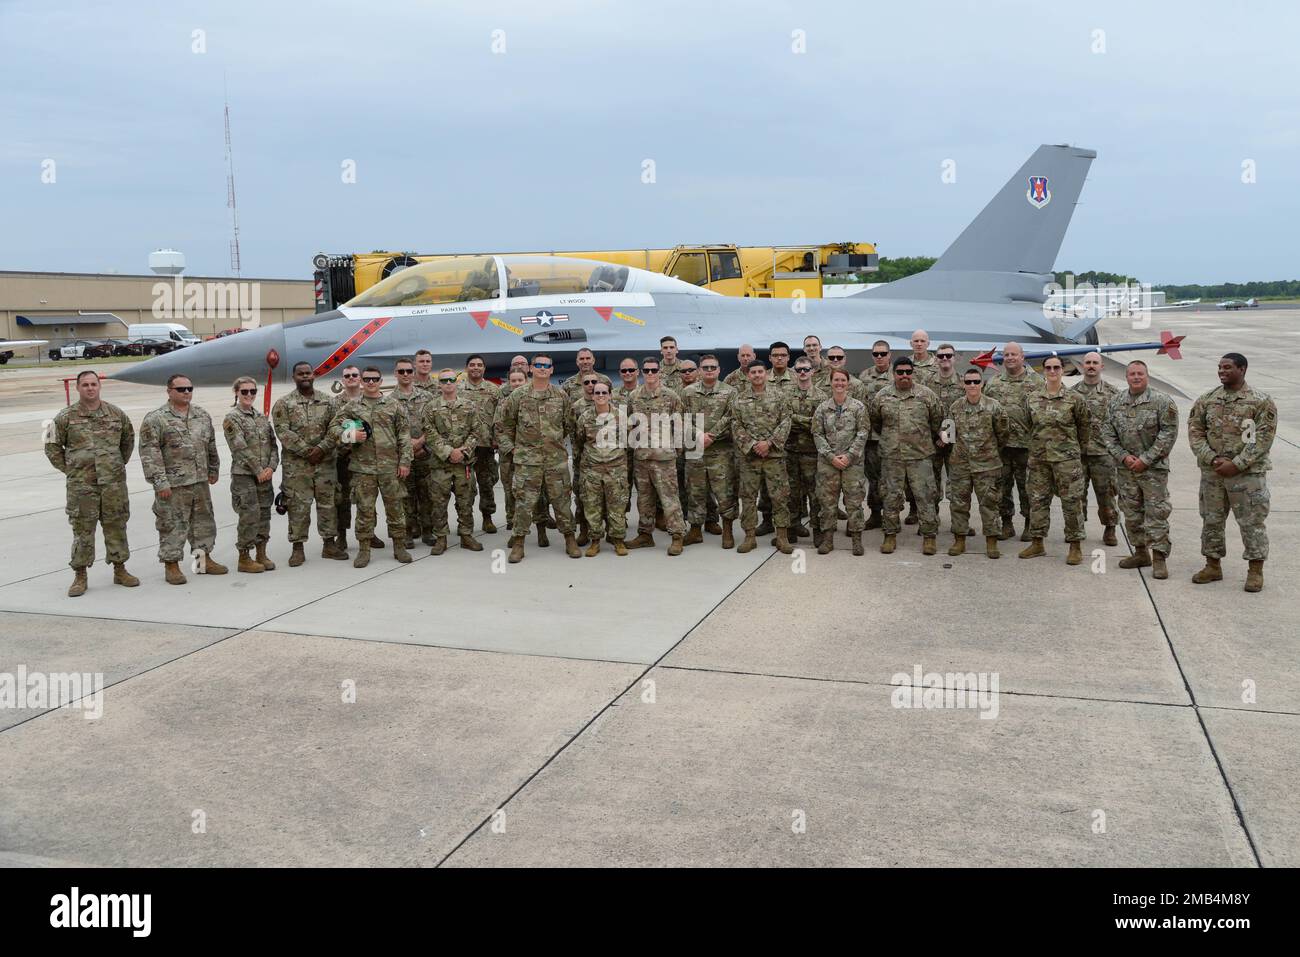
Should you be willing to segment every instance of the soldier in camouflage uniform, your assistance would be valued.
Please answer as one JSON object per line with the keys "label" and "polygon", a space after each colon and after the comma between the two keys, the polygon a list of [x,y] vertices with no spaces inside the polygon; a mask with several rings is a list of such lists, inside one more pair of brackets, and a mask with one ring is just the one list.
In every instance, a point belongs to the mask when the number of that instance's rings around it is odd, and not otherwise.
{"label": "soldier in camouflage uniform", "polygon": [[[682,403],[676,392],[660,385],[661,363],[651,356],[642,361],[643,385],[632,394],[627,406],[629,439],[634,451],[634,475],[637,491],[638,536],[627,544],[629,549],[654,547],[655,508],[662,509],[666,527],[672,540],[668,550],[668,556],[680,556],[684,543],[685,524],[681,509],[676,467],[677,449],[670,440],[670,431],[666,423],[681,422]],[[675,436],[682,436],[681,430],[675,430]]]}
{"label": "soldier in camouflage uniform", "polygon": [[[1119,390],[1102,379],[1103,359],[1099,352],[1089,352],[1083,359],[1083,378],[1074,387],[1088,406],[1091,435],[1082,460],[1085,473],[1085,487],[1090,483],[1097,500],[1098,516],[1104,526],[1103,545],[1117,546],[1116,526],[1119,520],[1116,505],[1117,478],[1115,460],[1107,450],[1102,437],[1102,430],[1106,422],[1108,406]],[[1083,522],[1087,522],[1087,501],[1085,496]]]}
{"label": "soldier in camouflage uniform", "polygon": [[578,420],[584,410],[593,406],[592,394],[596,385],[600,383],[600,375],[593,370],[579,373],[580,381],[575,397],[571,400],[569,421],[571,432],[569,437],[572,454],[572,484],[574,499],[575,520],[577,524],[577,543],[580,547],[589,544],[590,532],[582,496],[583,488],[582,477],[585,448],[585,433],[578,428]]}
{"label": "soldier in camouflage uniform", "polygon": [[984,394],[998,402],[1006,413],[1009,427],[1007,442],[1001,450],[1002,468],[1001,516],[1003,529],[1002,540],[1014,538],[1015,504],[1012,493],[1017,492],[1021,514],[1026,523],[1020,540],[1030,541],[1028,477],[1029,445],[1029,424],[1025,399],[1029,393],[1042,388],[1043,378],[1025,364],[1023,348],[1017,343],[1010,342],[1004,348],[1003,371],[985,385]]}
{"label": "soldier in camouflage uniform", "polygon": [[270,420],[252,405],[259,390],[255,379],[245,376],[237,379],[232,387],[236,397],[235,406],[224,418],[223,431],[232,456],[231,477],[232,506],[238,519],[237,532],[238,572],[257,573],[274,570],[276,566],[265,553],[270,531],[271,511],[275,495],[272,478],[279,465],[279,450]]}
{"label": "soldier in camouflage uniform", "polygon": [[481,355],[471,355],[467,361],[464,380],[459,384],[459,394],[475,403],[479,413],[478,434],[484,444],[475,449],[474,470],[478,491],[478,504],[484,534],[494,534],[497,530],[492,518],[496,510],[495,487],[501,476],[495,451],[493,426],[497,407],[501,399],[499,386],[483,377],[487,366]]}
{"label": "soldier in camouflage uniform", "polygon": [[[633,358],[626,357],[620,361],[620,385],[610,393],[613,404],[625,410],[627,403],[640,384],[639,379],[639,366]],[[626,449],[627,473],[629,480],[629,497],[625,507],[625,516],[630,513],[631,507],[630,497],[634,470],[633,449]]]}
{"label": "soldier in camouflage uniform", "polygon": [[889,554],[894,551],[901,526],[899,516],[906,498],[906,488],[910,485],[916,502],[925,555],[935,555],[938,524],[932,457],[939,444],[944,414],[934,393],[925,387],[912,382],[913,360],[904,355],[893,362],[894,384],[878,391],[872,399],[869,410],[872,429],[880,434],[881,475],[883,498],[883,532],[882,553]]}
{"label": "soldier in camouflage uniform", "polygon": [[740,456],[739,489],[742,528],[746,539],[737,549],[738,553],[750,552],[757,547],[758,510],[756,506],[764,489],[769,493],[776,533],[775,546],[784,554],[792,553],[793,547],[788,538],[789,510],[789,478],[785,460],[785,446],[791,425],[788,403],[781,393],[767,385],[768,372],[761,363],[755,362],[748,367],[749,388],[732,396],[730,412],[733,440]]}
{"label": "soldier in camouflage uniform", "polygon": [[684,417],[703,416],[702,456],[688,458],[686,462],[689,531],[685,540],[686,545],[702,543],[710,498],[716,501],[721,522],[722,548],[729,549],[735,546],[733,526],[736,517],[735,458],[730,419],[730,402],[736,391],[719,380],[720,364],[715,354],[707,354],[700,357],[701,380],[686,387],[682,392]]}
{"label": "soldier in camouflage uniform", "polygon": [[623,411],[611,401],[611,384],[598,382],[593,389],[592,404],[582,407],[577,429],[583,438],[584,458],[582,498],[590,531],[590,543],[585,557],[595,557],[600,553],[601,537],[608,536],[618,556],[626,556],[626,504],[629,494],[626,450],[619,440],[619,418]]}
{"label": "soldier in camouflage uniform", "polygon": [[1113,462],[1119,462],[1118,479],[1120,503],[1124,513],[1127,533],[1135,553],[1121,560],[1119,566],[1126,569],[1153,566],[1153,579],[1168,578],[1166,559],[1171,549],[1168,519],[1172,510],[1168,488],[1168,456],[1176,440],[1178,428],[1178,410],[1171,397],[1148,388],[1147,365],[1136,359],[1125,369],[1129,389],[1112,397],[1105,414],[1101,439]]}
{"label": "soldier in camouflage uniform", "polygon": [[[336,511],[337,548],[347,556],[346,530],[352,525],[352,502],[349,465],[351,445],[335,445],[337,486],[335,495]],[[341,392],[334,399],[330,414],[332,419],[333,415],[342,404],[361,397],[361,369],[357,366],[351,365],[340,369]],[[381,548],[384,544],[383,540],[372,534],[369,542],[372,548]]]}
{"label": "soldier in camouflage uniform", "polygon": [[[699,377],[698,367],[694,359],[688,358],[679,358],[678,365],[679,378],[673,390],[681,401],[685,389],[697,382]],[[676,467],[679,496],[679,505],[685,517],[688,507],[686,472],[686,443],[677,449]],[[716,524],[716,515],[711,502],[707,505],[708,521]],[[655,526],[659,527],[659,521]]]}
{"label": "soldier in camouflage uniform", "polygon": [[334,410],[334,401],[327,395],[314,389],[315,374],[309,362],[298,362],[292,369],[296,391],[277,400],[272,409],[272,421],[282,449],[282,485],[288,512],[288,537],[293,549],[288,564],[293,568],[305,563],[304,544],[308,538],[313,500],[316,506],[318,531],[323,540],[322,557],[345,560],[348,552],[336,540],[338,533],[336,506],[338,487],[335,454],[328,442],[328,429]]}
{"label": "soldier in camouflage uniform", "polygon": [[[867,505],[870,514],[864,527],[867,531],[882,527],[883,502],[881,478],[880,435],[874,428],[868,438],[864,457],[865,473],[868,484]],[[872,398],[880,391],[893,383],[893,377],[891,369],[892,353],[889,343],[884,340],[877,340],[872,346],[873,365],[858,375],[864,387],[864,394],[859,396],[869,410]]]}
{"label": "soldier in camouflage uniform", "polygon": [[[356,507],[356,534],[360,546],[353,567],[366,568],[371,558],[371,542],[377,519],[376,502],[382,496],[395,560],[404,563],[413,561],[406,548],[405,481],[410,473],[412,454],[410,428],[404,403],[381,392],[382,374],[375,366],[362,369],[362,396],[339,404],[330,427],[330,442],[351,445],[349,464],[352,501]],[[363,422],[370,426],[369,436],[364,428],[349,428],[349,422]]]}
{"label": "soldier in camouflage uniform", "polygon": [[1219,360],[1218,371],[1221,386],[1201,396],[1194,405],[1188,423],[1189,440],[1201,470],[1199,506],[1202,523],[1201,549],[1207,564],[1192,577],[1197,584],[1223,579],[1220,560],[1226,553],[1225,532],[1227,513],[1230,508],[1238,523],[1249,568],[1244,590],[1255,593],[1263,588],[1263,565],[1269,554],[1266,523],[1270,502],[1266,473],[1271,467],[1269,453],[1276,434],[1277,411],[1274,402],[1266,393],[1250,388],[1245,381],[1248,359],[1239,353],[1229,353]]}
{"label": "soldier in camouflage uniform", "polygon": [[925,329],[916,329],[909,340],[913,350],[911,357],[914,370],[913,377],[915,384],[923,385],[930,389],[930,383],[940,370],[936,361],[929,353],[930,338]]}
{"label": "soldier in camouflage uniform", "polygon": [[[956,351],[952,343],[942,343],[936,349],[935,358],[935,371],[926,384],[936,395],[940,402],[940,406],[946,417],[955,402],[965,399],[965,393],[962,383],[962,378],[955,370]],[[951,472],[950,459],[953,449],[953,444],[946,444],[942,449],[937,450],[933,459],[935,478],[936,506],[943,501],[944,493],[943,473],[946,468],[951,483]]]}
{"label": "soldier in camouflage uniform", "polygon": [[739,367],[731,372],[723,379],[723,383],[738,392],[748,387],[748,367],[756,360],[756,354],[753,346],[749,344],[742,344],[738,350],[737,356]]}
{"label": "soldier in camouflage uniform", "polygon": [[676,391],[680,386],[680,370],[678,366],[678,344],[675,338],[671,336],[665,336],[660,339],[661,366],[661,378],[660,387]]}
{"label": "soldier in camouflage uniform", "polygon": [[406,534],[405,545],[409,550],[418,538],[426,545],[433,545],[440,522],[437,517],[431,483],[431,476],[434,464],[428,448],[424,428],[424,413],[426,406],[437,398],[438,393],[416,387],[414,383],[415,369],[413,359],[403,358],[396,361],[394,370],[398,384],[389,397],[403,405],[409,426],[412,452],[411,469],[404,483],[405,499]]}
{"label": "soldier in camouflage uniform", "polygon": [[[513,368],[508,376],[506,384],[502,386],[501,397],[497,404],[493,422],[494,445],[501,451],[501,433],[505,403],[510,393],[525,386],[527,382],[526,372]],[[502,450],[499,455],[501,481],[503,486],[507,530],[512,528],[515,502],[513,488],[513,455]],[[544,523],[546,518],[539,508],[536,518]]]}
{"label": "soldier in camouflage uniform", "polygon": [[813,365],[807,357],[800,357],[793,365],[797,385],[786,393],[791,415],[791,427],[786,444],[786,459],[790,485],[791,538],[796,539],[809,536],[809,529],[803,526],[801,520],[804,515],[808,515],[814,545],[820,545],[823,531],[834,532],[835,522],[823,528],[821,515],[816,498],[816,486],[818,471],[818,450],[813,438],[812,425],[814,413],[829,396],[812,386]]}
{"label": "soldier in camouflage uniform", "polygon": [[428,349],[420,349],[414,354],[415,374],[413,383],[417,389],[427,392],[431,398],[436,397],[439,393],[438,385],[433,375],[433,355]]}
{"label": "soldier in camouflage uniform", "polygon": [[814,508],[820,509],[822,534],[818,547],[818,554],[829,554],[833,549],[837,505],[842,494],[846,505],[848,530],[854,556],[864,555],[862,536],[864,524],[863,504],[865,496],[864,450],[870,430],[870,420],[864,403],[849,395],[851,375],[842,368],[836,368],[830,373],[831,397],[817,407],[812,418],[812,433],[817,455],[817,467]]}
{"label": "soldier in camouflage uniform", "polygon": [[[498,440],[502,455],[513,454],[515,508],[509,562],[516,563],[524,559],[524,538],[544,488],[554,509],[557,527],[565,538],[566,552],[571,559],[582,557],[574,536],[568,451],[565,440],[570,433],[572,408],[563,392],[550,382],[554,361],[550,354],[540,353],[533,356],[531,384],[512,391],[504,403]],[[538,544],[546,544],[544,519],[538,522]]]}
{"label": "soldier in camouflage uniform", "polygon": [[176,374],[169,377],[167,388],[168,402],[147,415],[142,423],[139,440],[140,456],[145,478],[155,491],[154,511],[156,528],[160,536],[159,561],[164,564],[168,584],[184,584],[187,579],[178,567],[187,541],[197,562],[200,554],[205,574],[225,575],[228,569],[210,557],[215,544],[216,528],[209,488],[218,481],[220,465],[212,420],[206,411],[192,406],[193,386],[188,376]]}
{"label": "soldier in camouflage uniform", "polygon": [[125,569],[129,554],[126,525],[130,513],[125,468],[133,452],[135,433],[129,418],[121,409],[100,399],[100,379],[94,371],[82,371],[77,377],[78,403],[60,411],[46,431],[45,453],[52,465],[66,476],[66,512],[74,533],[70,563],[75,577],[68,591],[69,598],[83,595],[87,587],[87,568],[94,564],[96,524],[102,525],[107,561],[114,566],[114,583],[130,587],[138,586],[139,580]]}
{"label": "soldier in camouflage uniform", "polygon": [[424,406],[422,427],[431,455],[430,484],[434,530],[434,538],[430,554],[437,557],[446,551],[449,532],[447,515],[449,502],[454,491],[458,523],[457,533],[463,550],[482,551],[482,545],[473,536],[474,525],[473,510],[475,491],[474,461],[477,450],[487,444],[481,437],[482,414],[479,404],[473,399],[457,394],[458,386],[455,371],[443,368],[437,378],[441,395]]}
{"label": "soldier in camouflage uniform", "polygon": [[1075,390],[1063,388],[1063,359],[1050,355],[1043,363],[1045,382],[1042,388],[1029,393],[1022,399],[1022,407],[1029,421],[1029,439],[1028,488],[1030,500],[1030,545],[1019,553],[1021,559],[1044,555],[1043,541],[1049,529],[1052,496],[1060,498],[1065,528],[1065,540],[1070,545],[1066,564],[1076,565],[1082,562],[1081,543],[1084,537],[1082,514],[1086,494],[1082,456],[1091,435],[1087,404]]}
{"label": "soldier in camouflage uniform", "polygon": [[987,558],[1000,558],[998,544],[1001,534],[1000,502],[1001,498],[1001,464],[1000,449],[1008,431],[1007,418],[999,403],[983,394],[983,378],[979,369],[973,367],[963,372],[962,381],[965,395],[951,404],[946,412],[953,432],[948,438],[953,442],[949,468],[949,502],[954,540],[947,554],[954,557],[965,553],[965,537],[969,534],[970,502],[972,490],[978,500]]}

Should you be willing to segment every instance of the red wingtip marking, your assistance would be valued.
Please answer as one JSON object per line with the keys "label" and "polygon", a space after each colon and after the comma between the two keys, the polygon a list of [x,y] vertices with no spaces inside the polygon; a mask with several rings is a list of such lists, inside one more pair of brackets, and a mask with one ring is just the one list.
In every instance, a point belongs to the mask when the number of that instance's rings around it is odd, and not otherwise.
{"label": "red wingtip marking", "polygon": [[983,368],[989,368],[993,363],[993,356],[992,352],[985,352],[971,359],[971,363]]}
{"label": "red wingtip marking", "polygon": [[481,330],[485,330],[490,314],[490,312],[485,311],[483,312],[470,312],[471,316],[478,325]]}
{"label": "red wingtip marking", "polygon": [[612,307],[593,307],[594,309],[602,318],[606,322],[610,321],[612,311]]}

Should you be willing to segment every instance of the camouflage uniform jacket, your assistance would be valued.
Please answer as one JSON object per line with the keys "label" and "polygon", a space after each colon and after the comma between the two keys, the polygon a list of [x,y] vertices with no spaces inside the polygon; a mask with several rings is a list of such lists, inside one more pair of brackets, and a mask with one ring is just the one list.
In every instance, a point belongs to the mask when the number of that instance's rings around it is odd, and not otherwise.
{"label": "camouflage uniform jacket", "polygon": [[191,405],[187,416],[176,413],[169,403],[148,414],[142,422],[139,441],[141,462],[146,480],[157,490],[215,480],[219,477],[220,463],[213,424],[207,411]]}
{"label": "camouflage uniform jacket", "polygon": [[870,425],[869,417],[864,403],[852,397],[847,397],[843,405],[838,405],[832,397],[818,404],[812,419],[812,433],[817,453],[828,461],[840,454],[848,454],[852,466],[862,461]]}
{"label": "camouflage uniform jacket", "polygon": [[934,392],[939,399],[941,408],[948,411],[954,402],[966,398],[961,376],[955,372],[949,379],[944,379],[936,373],[926,385]]}
{"label": "camouflage uniform jacket", "polygon": [[331,439],[338,443],[346,420],[362,420],[371,424],[372,434],[365,441],[351,446],[349,468],[351,473],[375,475],[394,473],[402,466],[410,467],[412,460],[410,429],[405,404],[388,394],[374,399],[364,396],[341,403],[337,409],[330,430]]}
{"label": "camouflage uniform jacket", "polygon": [[1247,474],[1262,473],[1271,469],[1269,454],[1276,432],[1277,411],[1274,401],[1265,393],[1243,384],[1238,391],[1229,391],[1222,385],[1201,396],[1194,404],[1188,422],[1189,442],[1200,466],[1204,469],[1212,469],[1214,457],[1229,456],[1240,471]]}
{"label": "camouflage uniform jacket", "polygon": [[767,384],[766,390],[770,392],[774,391],[787,397],[791,391],[797,388],[796,378],[789,366],[780,373],[776,373],[772,368],[768,367],[766,379]]}
{"label": "camouflage uniform jacket", "polygon": [[[427,446],[435,462],[441,465],[455,465],[473,464],[475,460],[475,448],[488,444],[484,439],[481,422],[482,411],[479,405],[474,399],[461,395],[458,390],[457,396],[450,403],[440,395],[423,405],[421,427],[427,440]],[[450,458],[452,449],[468,446],[468,455],[459,463],[451,463]]]}
{"label": "camouflage uniform jacket", "polygon": [[872,429],[880,435],[880,453],[883,458],[893,458],[910,461],[926,458],[934,455],[944,416],[936,395],[923,385],[914,385],[912,389],[900,392],[891,384],[878,391],[872,399],[869,410]]}
{"label": "camouflage uniform jacket", "polygon": [[114,405],[101,401],[100,407],[91,413],[79,402],[60,411],[53,420],[53,440],[44,445],[45,454],[54,467],[65,474],[69,480],[86,485],[107,485],[126,481],[125,465],[130,459],[134,448],[135,434],[129,417]]}
{"label": "camouflage uniform jacket", "polygon": [[[626,449],[619,444],[618,427],[619,409],[611,403],[611,411],[602,415],[597,412],[595,405],[591,404],[582,409],[578,423],[578,430],[583,438],[583,461],[592,464],[605,464],[622,461],[626,461]],[[602,441],[602,430],[607,430]]]}
{"label": "camouflage uniform jacket", "polygon": [[[571,402],[575,402],[584,395],[582,383],[583,373],[578,372],[565,381],[561,387]],[[610,378],[601,372],[593,372],[604,385],[612,385]]]}
{"label": "camouflage uniform jacket", "polygon": [[318,447],[325,451],[327,459],[333,448],[328,438],[329,426],[334,414],[336,403],[334,399],[315,389],[306,397],[299,394],[296,390],[292,393],[277,400],[272,409],[272,421],[286,460],[291,458],[305,460],[312,448]]}
{"label": "camouflage uniform jacket", "polygon": [[621,385],[612,391],[612,399],[616,402],[620,402],[625,405],[639,386],[628,387]]}
{"label": "camouflage uniform jacket", "polygon": [[[681,400],[674,390],[663,386],[655,395],[644,386],[637,389],[628,401],[627,409],[628,415],[642,414],[648,417],[644,427],[648,429],[647,435],[660,436],[664,434],[662,425],[656,428],[654,414],[662,415],[680,414],[682,410]],[[638,447],[634,449],[634,459],[641,461],[675,461],[677,457],[677,450],[673,448]],[[630,422],[629,429],[633,427]]]}
{"label": "camouflage uniform jacket", "polygon": [[1092,456],[1109,454],[1102,436],[1102,430],[1106,422],[1108,406],[1119,392],[1117,388],[1104,380],[1099,380],[1097,384],[1092,385],[1084,381],[1078,382],[1073,388],[1084,400],[1088,408],[1090,427],[1090,438],[1084,454]]}
{"label": "camouflage uniform jacket", "polygon": [[801,390],[797,386],[786,394],[791,416],[791,427],[787,443],[787,451],[803,455],[817,455],[817,447],[813,440],[812,425],[814,415],[821,404],[829,399],[829,395],[815,388]]}
{"label": "camouflage uniform jacket", "polygon": [[[877,372],[873,366],[860,374],[859,381],[863,384],[862,394],[858,396],[870,410],[871,401],[878,392],[893,384],[892,372],[888,369],[883,372]],[[879,441],[881,435],[874,428],[868,438],[868,442]]]}
{"label": "camouflage uniform jacket", "polygon": [[545,390],[538,390],[529,385],[513,391],[502,407],[501,427],[498,431],[498,442],[502,454],[513,454],[514,465],[560,467],[568,462],[568,450],[565,441],[571,430],[571,405],[561,389],[549,384]]}
{"label": "camouflage uniform jacket", "polygon": [[732,431],[730,414],[731,400],[737,391],[719,380],[711,389],[701,380],[684,389],[682,395],[684,412],[691,415],[703,414],[704,432],[713,436],[714,440],[709,448],[729,448],[732,444]]}
{"label": "camouflage uniform jacket", "polygon": [[938,367],[937,362],[929,353],[923,360],[916,360],[914,356],[908,353],[913,363],[913,377],[914,383],[922,384],[934,391],[932,383],[938,374]]}
{"label": "camouflage uniform jacket", "polygon": [[748,379],[746,370],[738,368],[730,372],[722,379],[723,384],[727,385],[737,391],[741,391],[748,387]]}
{"label": "camouflage uniform jacket", "polygon": [[1178,409],[1171,397],[1148,388],[1135,397],[1126,389],[1112,397],[1106,410],[1103,422],[1102,438],[1108,454],[1120,465],[1127,454],[1136,455],[1151,471],[1169,471],[1168,456],[1176,441],[1178,430]]}
{"label": "camouflage uniform jacket", "polygon": [[981,472],[1001,468],[1000,450],[1009,431],[1006,414],[999,402],[981,394],[980,402],[972,404],[964,396],[949,405],[948,417],[953,421],[954,444],[950,460],[952,466],[965,466],[969,472]]}
{"label": "camouflage uniform jacket", "polygon": [[478,433],[483,446],[491,446],[493,439],[493,426],[496,410],[501,398],[501,387],[485,378],[476,385],[466,377],[465,381],[458,385],[457,394],[474,402],[479,415]]}
{"label": "camouflage uniform jacket", "polygon": [[730,411],[731,425],[735,447],[743,454],[748,455],[758,441],[768,440],[771,444],[767,459],[784,459],[785,448],[792,422],[788,403],[783,395],[771,388],[765,388],[761,394],[754,393],[752,389],[742,392],[736,392],[732,398]]}
{"label": "camouflage uniform jacket", "polygon": [[675,360],[671,363],[661,360],[660,364],[661,372],[661,387],[675,390],[680,389],[680,383],[681,373],[679,367],[679,360]]}
{"label": "camouflage uniform jacket", "polygon": [[279,465],[279,450],[270,420],[253,407],[246,411],[237,407],[228,412],[223,421],[223,431],[232,456],[231,475],[257,476],[264,468],[277,469]]}
{"label": "camouflage uniform jacket", "polygon": [[1007,416],[1009,432],[1005,447],[1014,448],[1030,448],[1030,422],[1024,401],[1025,396],[1044,387],[1044,378],[1032,369],[1026,366],[1019,377],[1011,378],[1005,368],[985,385],[983,393],[998,402],[1003,408]]}
{"label": "camouflage uniform jacket", "polygon": [[1090,433],[1089,415],[1086,402],[1076,391],[1063,387],[1053,396],[1045,388],[1030,393],[1023,400],[1023,408],[1030,421],[1030,437],[1029,452],[1031,459],[1047,462],[1058,462],[1081,458],[1083,449],[1087,447]]}

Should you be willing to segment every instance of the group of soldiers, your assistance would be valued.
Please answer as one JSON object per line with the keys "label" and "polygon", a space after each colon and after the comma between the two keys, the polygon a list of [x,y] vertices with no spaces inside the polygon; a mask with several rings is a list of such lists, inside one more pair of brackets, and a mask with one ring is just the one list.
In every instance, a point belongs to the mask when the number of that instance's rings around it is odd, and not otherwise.
{"label": "group of soldiers", "polygon": [[[863,531],[882,529],[881,553],[894,553],[903,525],[917,525],[923,555],[935,555],[946,478],[954,557],[966,552],[972,495],[979,506],[987,558],[1000,558],[998,543],[1012,538],[1018,498],[1025,559],[1044,555],[1053,497],[1061,502],[1070,565],[1081,564],[1088,486],[1093,487],[1105,545],[1115,546],[1120,511],[1133,549],[1121,568],[1151,567],[1153,579],[1168,578],[1169,456],[1179,429],[1176,403],[1150,387],[1145,362],[1128,363],[1124,390],[1103,381],[1101,354],[1084,356],[1082,381],[1066,389],[1062,358],[1048,355],[1039,374],[1027,365],[1021,346],[1008,342],[1001,371],[988,379],[973,365],[959,372],[955,347],[943,342],[931,353],[925,330],[915,331],[911,353],[895,357],[884,339],[872,345],[872,366],[853,376],[844,349],[808,336],[792,364],[789,344],[773,342],[765,366],[748,344],[738,350],[739,368],[722,378],[718,356],[679,357],[675,338],[663,337],[659,356],[620,360],[618,386],[600,371],[589,348],[576,353],[578,373],[557,387],[552,355],[516,356],[501,387],[486,378],[483,357],[470,356],[463,371],[434,368],[427,349],[395,363],[396,388],[385,393],[380,368],[345,366],[337,396],[319,391],[309,362],[293,366],[294,392],[276,401],[269,419],[256,408],[257,382],[241,376],[222,427],[229,447],[240,573],[274,570],[267,552],[272,510],[288,511],[289,566],[303,565],[313,506],[324,559],[350,559],[346,533],[355,508],[356,568],[365,567],[385,541],[376,535],[377,503],[382,498],[394,559],[406,563],[417,538],[441,556],[449,545],[448,507],[454,497],[459,545],[476,552],[475,503],[486,535],[496,533],[496,484],[503,483],[511,563],[523,560],[525,536],[536,525],[538,546],[548,546],[547,528],[558,529],[570,558],[596,557],[606,541],[617,555],[654,546],[656,528],[669,534],[668,556],[717,534],[723,547],[750,552],[766,534],[783,554],[810,535],[819,555],[831,552],[841,519],[855,555],[863,555]],[[1277,427],[1274,402],[1245,383],[1246,357],[1231,352],[1218,363],[1220,386],[1197,399],[1188,422],[1188,439],[1201,469],[1202,567],[1193,582],[1221,581],[1227,512],[1233,511],[1245,546],[1247,592],[1262,589],[1267,536],[1269,450]],[[77,377],[78,402],[59,413],[47,434],[46,455],[67,478],[67,512],[74,531],[71,597],[85,593],[99,523],[116,584],[139,585],[128,571],[126,467],[136,443],[130,418],[101,398],[99,376],[85,371]],[[163,406],[144,417],[139,436],[140,461],[151,488],[166,582],[185,583],[180,564],[188,541],[197,572],[227,573],[212,556],[217,531],[208,487],[218,482],[220,466],[212,419],[193,403],[192,380],[174,374]],[[632,486],[636,486],[637,535],[627,541]]]}

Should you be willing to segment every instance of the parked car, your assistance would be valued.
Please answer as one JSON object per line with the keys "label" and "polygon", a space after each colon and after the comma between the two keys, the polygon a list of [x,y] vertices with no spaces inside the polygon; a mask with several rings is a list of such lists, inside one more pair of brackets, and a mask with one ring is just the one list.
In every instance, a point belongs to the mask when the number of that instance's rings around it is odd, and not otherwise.
{"label": "parked car", "polygon": [[63,359],[79,359],[107,355],[111,355],[111,346],[108,352],[102,352],[96,353],[88,350],[94,350],[103,346],[103,342],[96,340],[75,340],[49,350],[49,357],[54,360]]}

